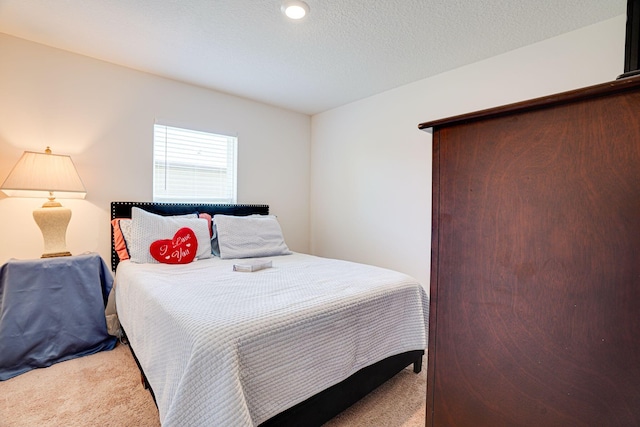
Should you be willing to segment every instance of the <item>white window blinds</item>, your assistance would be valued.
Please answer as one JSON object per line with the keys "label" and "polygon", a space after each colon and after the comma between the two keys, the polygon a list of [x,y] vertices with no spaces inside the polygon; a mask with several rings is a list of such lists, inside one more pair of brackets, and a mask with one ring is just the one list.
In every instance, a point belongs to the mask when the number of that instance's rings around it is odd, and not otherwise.
{"label": "white window blinds", "polygon": [[154,124],[154,164],[153,197],[154,201],[167,202],[236,203],[236,192],[237,138],[205,132]]}

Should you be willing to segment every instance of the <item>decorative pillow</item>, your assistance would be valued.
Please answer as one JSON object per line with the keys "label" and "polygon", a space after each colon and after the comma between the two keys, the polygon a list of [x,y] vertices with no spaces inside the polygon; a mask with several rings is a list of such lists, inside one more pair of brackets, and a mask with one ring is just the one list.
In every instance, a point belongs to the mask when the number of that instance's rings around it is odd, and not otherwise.
{"label": "decorative pillow", "polygon": [[212,239],[213,237],[212,216],[210,214],[206,213],[198,213],[198,217],[206,219],[208,222],[208,224],[210,236]]}
{"label": "decorative pillow", "polygon": [[[113,228],[113,233],[114,249],[120,261],[126,260],[130,258],[130,256],[127,242],[130,240],[131,220],[130,218],[116,218],[111,221]],[[206,219],[207,221],[211,238],[212,250],[215,237],[213,234],[212,218],[210,214],[206,213],[194,213],[192,214],[177,215],[173,217],[186,217],[195,218],[197,217]]]}
{"label": "decorative pillow", "polygon": [[215,224],[212,220],[212,229],[211,240],[212,254],[219,257],[220,255],[220,251],[219,247],[217,229]]}
{"label": "decorative pillow", "polygon": [[150,246],[149,250],[153,258],[161,263],[172,264],[186,264],[192,262],[195,258],[198,245],[197,239],[192,229],[185,227],[178,230],[175,234],[172,239],[166,239],[154,241]]}
{"label": "decorative pillow", "polygon": [[292,254],[284,240],[281,228],[275,216],[269,215],[231,216],[227,215],[214,215],[214,226],[217,232],[218,242],[221,259],[261,257]]}
{"label": "decorative pillow", "polygon": [[113,229],[113,234],[114,248],[118,256],[120,261],[126,260],[130,258],[128,248],[127,242],[130,238],[131,219],[125,218],[116,218],[111,221]]}
{"label": "decorative pillow", "polygon": [[135,207],[132,210],[131,235],[127,243],[131,261],[137,263],[158,263],[150,254],[150,246],[154,241],[167,238],[167,236],[173,236],[180,228],[187,227],[192,229],[198,242],[198,249],[196,255],[197,260],[211,257],[211,247],[207,220],[195,217],[175,216],[163,216],[154,214]]}

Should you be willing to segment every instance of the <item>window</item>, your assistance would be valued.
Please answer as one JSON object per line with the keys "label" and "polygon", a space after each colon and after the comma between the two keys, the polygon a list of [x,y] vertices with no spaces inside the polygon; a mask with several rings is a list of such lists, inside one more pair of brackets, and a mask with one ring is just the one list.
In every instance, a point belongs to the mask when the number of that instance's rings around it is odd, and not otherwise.
{"label": "window", "polygon": [[162,202],[236,203],[236,164],[237,138],[205,132],[154,124],[154,163],[153,200]]}

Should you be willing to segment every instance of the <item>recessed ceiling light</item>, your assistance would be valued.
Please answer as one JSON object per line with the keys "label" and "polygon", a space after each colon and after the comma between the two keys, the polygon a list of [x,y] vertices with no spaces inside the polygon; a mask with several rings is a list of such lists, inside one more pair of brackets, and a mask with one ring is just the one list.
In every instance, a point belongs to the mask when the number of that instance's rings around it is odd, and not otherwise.
{"label": "recessed ceiling light", "polygon": [[298,20],[304,18],[309,12],[309,7],[304,1],[296,0],[291,0],[283,3],[281,9],[284,14],[291,19]]}

